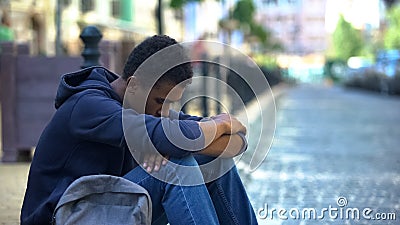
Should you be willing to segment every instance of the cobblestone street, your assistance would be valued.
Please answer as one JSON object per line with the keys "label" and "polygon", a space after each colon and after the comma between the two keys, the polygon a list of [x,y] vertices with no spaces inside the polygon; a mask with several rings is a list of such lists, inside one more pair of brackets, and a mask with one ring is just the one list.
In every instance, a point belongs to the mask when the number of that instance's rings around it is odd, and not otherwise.
{"label": "cobblestone street", "polygon": [[[277,126],[274,141],[266,159],[257,170],[251,173],[240,170],[255,210],[259,212],[259,224],[285,225],[326,224],[366,224],[370,225],[381,224],[400,224],[400,128],[400,98],[381,95],[368,92],[308,85],[302,85],[289,89],[276,99],[277,113]],[[29,164],[0,164],[0,225],[19,224],[19,212],[26,183],[26,176]],[[315,208],[317,216],[321,216],[321,209],[330,207],[341,209],[344,213],[341,220],[340,213],[336,219],[331,219],[327,211],[322,219],[292,219],[289,215],[295,215],[295,211],[291,211],[292,207],[301,211],[305,208]],[[346,219],[344,214],[348,208],[358,208],[361,215],[364,208],[371,208],[370,218],[375,218],[377,213],[388,213],[383,215],[389,216],[394,212],[397,220],[386,220]],[[287,220],[280,219],[277,210],[286,209]],[[246,154],[251,154],[250,148]],[[344,197],[337,203],[339,197]],[[345,204],[341,208],[338,204]]]}
{"label": "cobblestone street", "polygon": [[[242,172],[245,185],[248,191],[255,210],[260,212],[258,216],[260,224],[370,224],[400,224],[400,148],[400,98],[381,95],[374,93],[336,88],[319,87],[306,85],[293,88],[276,100],[277,110],[277,127],[274,140],[268,156],[261,166],[253,173]],[[368,220],[362,217],[362,211],[365,207],[374,210],[368,215],[372,218],[383,217],[395,214],[397,220]],[[304,208],[315,208],[317,217],[324,217],[320,219],[301,219],[301,213]],[[360,212],[360,220],[352,219],[352,213],[346,218],[346,213],[349,209],[358,208]],[[329,212],[321,213],[322,208],[330,208],[338,208],[336,220],[334,212],[330,217]],[[277,212],[281,208],[288,211],[282,217],[288,219],[280,219]],[[295,209],[299,209],[300,219],[292,219],[289,213],[295,217],[297,213]],[[310,214],[305,210],[305,218]]]}

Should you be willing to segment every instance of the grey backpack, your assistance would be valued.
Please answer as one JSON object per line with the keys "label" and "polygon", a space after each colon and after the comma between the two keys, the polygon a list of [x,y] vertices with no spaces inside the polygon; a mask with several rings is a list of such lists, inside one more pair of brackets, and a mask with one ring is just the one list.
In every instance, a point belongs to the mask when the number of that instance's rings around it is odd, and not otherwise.
{"label": "grey backpack", "polygon": [[123,178],[109,175],[92,175],[82,177],[76,180],[69,186],[60,199],[55,209],[53,216],[53,224],[58,225],[109,225],[151,225],[152,204],[150,197],[146,190],[137,184]]}

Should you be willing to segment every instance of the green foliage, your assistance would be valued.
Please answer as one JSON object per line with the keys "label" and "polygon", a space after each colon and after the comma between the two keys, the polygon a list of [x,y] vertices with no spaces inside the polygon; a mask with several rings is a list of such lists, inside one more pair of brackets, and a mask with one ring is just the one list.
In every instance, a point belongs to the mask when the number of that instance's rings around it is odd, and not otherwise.
{"label": "green foliage", "polygon": [[265,47],[273,45],[267,41],[270,41],[271,33],[267,30],[261,25],[255,21],[254,22],[255,6],[253,0],[240,0],[235,3],[232,15],[232,19],[238,21],[240,25],[239,27],[247,37],[254,37]]}
{"label": "green foliage", "polygon": [[255,9],[255,8],[254,4],[252,0],[241,0],[237,2],[235,7],[233,11],[232,17],[236,20],[243,24],[250,24],[254,23],[253,20]]}
{"label": "green foliage", "polygon": [[259,24],[253,22],[251,23],[250,24],[250,34],[253,35],[259,39],[261,43],[265,44],[268,38],[269,40],[270,36],[272,35]]}
{"label": "green foliage", "polygon": [[171,8],[177,9],[181,8],[186,4],[190,2],[201,2],[204,0],[170,0],[170,4],[169,4]]}
{"label": "green foliage", "polygon": [[346,60],[353,56],[358,56],[362,54],[363,50],[364,44],[360,31],[359,31],[352,27],[352,25],[344,19],[345,18],[341,15],[338,22],[335,30],[333,34],[333,56],[338,59],[342,60]]}
{"label": "green foliage", "polygon": [[261,67],[264,67],[270,69],[276,69],[279,67],[277,61],[276,56],[272,55],[262,54],[255,54],[253,57],[254,61]]}
{"label": "green foliage", "polygon": [[400,4],[389,9],[387,15],[388,27],[385,34],[384,39],[384,47],[387,49],[400,49]]}
{"label": "green foliage", "polygon": [[[259,42],[263,44],[264,47],[268,47],[271,49],[280,49],[281,47],[279,43],[272,43],[270,39],[271,39],[271,33],[262,26],[255,21],[254,20],[255,9],[256,10],[253,0],[238,0],[235,5],[232,14],[232,18],[227,18],[220,21],[220,26],[225,26],[226,24],[230,24],[230,26],[234,25],[235,26],[234,30],[240,28],[247,37],[255,37]],[[192,2],[201,2],[205,0],[170,0],[170,7],[177,9],[182,8],[186,4]],[[232,19],[237,22],[233,23],[228,23]],[[235,25],[236,23],[240,26]],[[234,27],[229,27],[231,29]]]}

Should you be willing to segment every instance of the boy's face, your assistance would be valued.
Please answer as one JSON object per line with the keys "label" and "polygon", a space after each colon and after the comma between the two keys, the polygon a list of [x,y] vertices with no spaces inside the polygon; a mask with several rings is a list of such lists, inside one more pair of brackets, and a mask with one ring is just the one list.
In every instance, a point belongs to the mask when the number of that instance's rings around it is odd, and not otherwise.
{"label": "boy's face", "polygon": [[[157,84],[153,86],[149,93],[147,92],[149,91],[138,82],[131,83],[131,81],[128,85],[128,91],[125,93],[129,95],[128,103],[130,107],[139,113],[143,113],[154,116],[159,117],[169,117],[169,110],[174,102],[179,102],[182,97],[185,87],[184,85],[177,85],[167,82],[162,82]],[[132,85],[133,91],[129,91],[130,85]]]}
{"label": "boy's face", "polygon": [[175,85],[168,83],[161,84],[154,86],[150,92],[149,97],[148,95],[145,111],[146,114],[152,115],[158,117],[169,117],[169,110],[172,104],[180,101],[182,97],[185,88],[181,85]]}

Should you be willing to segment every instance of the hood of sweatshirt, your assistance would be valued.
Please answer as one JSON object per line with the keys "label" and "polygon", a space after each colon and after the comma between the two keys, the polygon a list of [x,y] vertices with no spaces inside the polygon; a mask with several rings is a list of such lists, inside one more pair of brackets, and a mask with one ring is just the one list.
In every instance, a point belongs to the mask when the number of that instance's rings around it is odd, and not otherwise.
{"label": "hood of sweatshirt", "polygon": [[96,89],[104,91],[109,94],[111,98],[115,99],[121,102],[121,99],[113,89],[110,84],[119,77],[118,75],[101,66],[96,66],[83,69],[75,72],[69,73],[62,75],[60,83],[57,92],[55,100],[55,108],[58,109],[68,98],[77,93],[84,91],[88,89]]}

